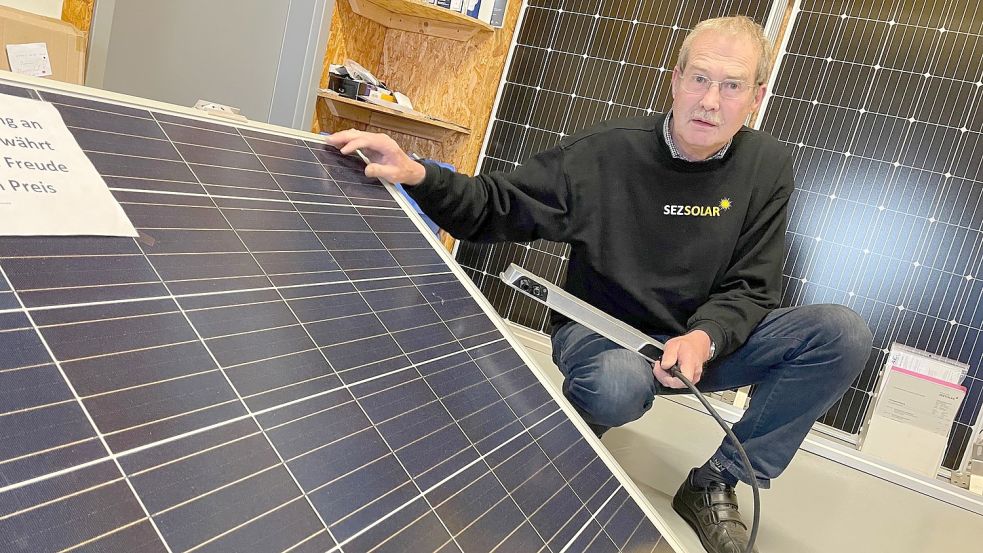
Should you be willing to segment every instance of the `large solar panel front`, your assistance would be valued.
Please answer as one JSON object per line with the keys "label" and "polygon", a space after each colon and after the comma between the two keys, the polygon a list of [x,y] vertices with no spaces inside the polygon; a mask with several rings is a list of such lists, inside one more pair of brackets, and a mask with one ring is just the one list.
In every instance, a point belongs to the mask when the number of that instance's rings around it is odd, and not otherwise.
{"label": "large solar panel front", "polygon": [[892,342],[898,342],[970,364],[966,396],[952,427],[943,466],[958,470],[983,407],[983,281],[983,210],[979,209],[983,182],[983,19],[983,6],[978,0],[883,2],[879,0],[803,0],[796,11],[761,128],[789,144],[795,156],[796,189],[791,199],[783,305],[826,302],[846,304],[862,315],[873,331],[875,349],[859,379],[820,421],[851,433],[860,432]]}
{"label": "large solar panel front", "polygon": [[290,552],[357,551],[651,551],[663,538],[626,488],[602,460],[390,191],[362,176],[362,164],[303,137],[207,122],[180,114],[7,82],[0,92],[53,103],[140,233],[140,238],[0,238],[0,551],[225,551]]}

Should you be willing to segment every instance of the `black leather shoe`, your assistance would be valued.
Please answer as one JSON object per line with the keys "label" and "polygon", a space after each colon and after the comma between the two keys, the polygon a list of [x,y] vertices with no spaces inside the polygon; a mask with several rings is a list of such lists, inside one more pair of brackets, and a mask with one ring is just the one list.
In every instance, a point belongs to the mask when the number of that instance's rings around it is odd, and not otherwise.
{"label": "black leather shoe", "polygon": [[742,520],[738,511],[737,498],[733,487],[723,483],[713,483],[707,488],[700,488],[692,486],[693,469],[674,496],[672,503],[673,508],[689,525],[697,533],[704,548],[710,553],[743,553],[749,540],[748,529]]}

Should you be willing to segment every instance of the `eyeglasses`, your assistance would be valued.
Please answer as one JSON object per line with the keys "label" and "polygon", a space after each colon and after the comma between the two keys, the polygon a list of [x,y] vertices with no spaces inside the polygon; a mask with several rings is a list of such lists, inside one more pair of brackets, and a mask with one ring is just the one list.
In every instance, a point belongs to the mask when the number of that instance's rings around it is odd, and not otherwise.
{"label": "eyeglasses", "polygon": [[696,94],[705,94],[709,89],[712,84],[716,83],[721,96],[728,99],[737,99],[743,96],[752,86],[752,85],[744,81],[732,79],[717,81],[700,74],[690,74],[682,76],[681,81],[683,90],[689,93]]}

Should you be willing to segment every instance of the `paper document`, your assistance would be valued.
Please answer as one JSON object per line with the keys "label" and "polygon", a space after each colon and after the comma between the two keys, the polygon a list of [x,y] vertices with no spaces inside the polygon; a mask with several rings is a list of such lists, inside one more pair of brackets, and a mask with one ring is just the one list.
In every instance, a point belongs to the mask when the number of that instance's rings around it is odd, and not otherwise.
{"label": "paper document", "polygon": [[892,367],[886,373],[863,439],[861,450],[875,457],[930,477],[935,477],[940,467],[947,444],[949,432],[966,392],[965,387],[897,367]]}
{"label": "paper document", "polygon": [[46,102],[0,94],[0,236],[74,235],[137,236],[136,231],[98,172],[82,150],[55,107]]}
{"label": "paper document", "polygon": [[12,72],[31,76],[40,77],[53,75],[46,43],[29,43],[27,44],[10,44],[6,45],[6,49],[10,68]]}
{"label": "paper document", "polygon": [[966,388],[899,368],[894,366],[890,385],[886,387],[875,408],[875,413],[888,419],[912,425],[947,438],[957,411],[966,392]]}
{"label": "paper document", "polygon": [[899,367],[921,374],[960,385],[968,373],[969,365],[931,353],[897,343],[892,343],[885,366],[886,368]]}

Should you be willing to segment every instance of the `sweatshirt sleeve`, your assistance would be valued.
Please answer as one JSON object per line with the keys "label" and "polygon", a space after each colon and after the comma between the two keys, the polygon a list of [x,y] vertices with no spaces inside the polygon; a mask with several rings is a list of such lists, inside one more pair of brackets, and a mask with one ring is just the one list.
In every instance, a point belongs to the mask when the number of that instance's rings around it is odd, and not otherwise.
{"label": "sweatshirt sleeve", "polygon": [[559,146],[538,154],[511,173],[496,172],[471,177],[431,164],[425,164],[426,178],[419,185],[405,188],[425,212],[442,228],[458,238],[479,242],[514,241],[525,242],[540,238],[555,241],[568,241],[571,225],[571,202],[569,185],[563,166],[564,149]]}
{"label": "sweatshirt sleeve", "polygon": [[707,300],[689,319],[687,325],[689,330],[705,330],[716,346],[715,358],[727,355],[743,345],[752,331],[768,313],[779,305],[781,290],[788,203],[793,187],[792,161],[790,156],[779,176],[775,192],[758,212],[755,218],[746,225],[739,238],[731,264],[719,284]]}

